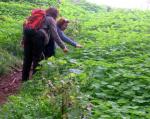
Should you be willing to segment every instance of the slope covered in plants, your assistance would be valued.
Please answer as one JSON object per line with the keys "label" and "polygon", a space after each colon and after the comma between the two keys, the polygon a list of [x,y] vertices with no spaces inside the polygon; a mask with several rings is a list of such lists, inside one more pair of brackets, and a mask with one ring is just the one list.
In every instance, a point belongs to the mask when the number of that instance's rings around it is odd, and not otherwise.
{"label": "slope covered in plants", "polygon": [[[62,16],[64,16],[72,20],[71,21],[69,28],[65,33],[85,46],[81,49],[76,49],[69,46],[69,54],[63,54],[58,48],[56,58],[52,57],[46,61],[41,62],[40,72],[35,75],[31,81],[24,83],[21,92],[16,96],[11,96],[9,102],[1,107],[0,112],[0,118],[21,119],[19,118],[28,119],[42,118],[45,119],[58,119],[62,118],[77,119],[81,118],[98,119],[125,119],[123,118],[132,119],[149,119],[150,115],[150,68],[150,23],[150,16],[149,11],[127,10],[123,10],[119,9],[115,10],[105,7],[98,7],[84,2],[80,3],[74,2],[64,1],[59,7]],[[0,9],[2,16],[0,20],[2,27],[0,31],[1,35],[0,35],[2,43],[0,45],[4,50],[13,55],[20,56],[21,52],[18,39],[21,37],[21,25],[23,20],[30,11],[33,8],[41,6],[41,5],[25,2],[20,4],[16,2],[11,2],[11,6],[9,3],[0,2]],[[4,8],[12,9],[12,13],[8,14],[11,11]],[[46,8],[45,3],[42,7]],[[9,36],[8,33],[14,34]]]}

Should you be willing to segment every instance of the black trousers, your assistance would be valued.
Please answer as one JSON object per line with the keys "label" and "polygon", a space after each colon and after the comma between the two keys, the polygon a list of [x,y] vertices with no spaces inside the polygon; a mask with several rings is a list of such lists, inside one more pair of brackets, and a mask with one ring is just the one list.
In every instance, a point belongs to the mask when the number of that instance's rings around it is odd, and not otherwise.
{"label": "black trousers", "polygon": [[29,32],[31,31],[25,30],[24,33],[25,38],[24,41],[24,57],[23,64],[22,79],[24,81],[28,80],[29,78],[30,71],[32,63],[33,63],[33,75],[36,71],[36,67],[38,66],[39,61],[41,61],[42,51],[43,53],[44,47],[44,39],[45,37],[43,33],[39,31],[34,33]]}
{"label": "black trousers", "polygon": [[49,42],[45,47],[43,52],[46,59],[50,57],[55,55],[55,43],[53,39],[54,38],[50,38]]}

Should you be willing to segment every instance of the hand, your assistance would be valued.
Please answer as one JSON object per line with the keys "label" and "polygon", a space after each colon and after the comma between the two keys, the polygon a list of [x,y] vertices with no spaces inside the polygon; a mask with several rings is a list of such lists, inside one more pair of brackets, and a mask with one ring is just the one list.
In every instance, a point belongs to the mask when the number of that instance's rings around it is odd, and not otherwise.
{"label": "hand", "polygon": [[63,50],[64,53],[68,52],[68,49],[65,47]]}
{"label": "hand", "polygon": [[25,41],[21,40],[20,45],[23,49],[24,47],[24,42]]}
{"label": "hand", "polygon": [[76,48],[82,48],[83,46],[79,44],[78,45],[77,43]]}

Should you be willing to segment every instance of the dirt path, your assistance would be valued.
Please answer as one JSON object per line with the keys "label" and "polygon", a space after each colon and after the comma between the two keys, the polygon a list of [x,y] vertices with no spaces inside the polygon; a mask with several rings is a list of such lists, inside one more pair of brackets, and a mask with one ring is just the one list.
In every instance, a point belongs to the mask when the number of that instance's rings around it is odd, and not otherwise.
{"label": "dirt path", "polygon": [[0,105],[6,102],[8,97],[9,96],[17,93],[17,90],[18,92],[21,85],[21,70],[17,70],[15,69],[7,75],[5,75],[1,77],[0,78]]}

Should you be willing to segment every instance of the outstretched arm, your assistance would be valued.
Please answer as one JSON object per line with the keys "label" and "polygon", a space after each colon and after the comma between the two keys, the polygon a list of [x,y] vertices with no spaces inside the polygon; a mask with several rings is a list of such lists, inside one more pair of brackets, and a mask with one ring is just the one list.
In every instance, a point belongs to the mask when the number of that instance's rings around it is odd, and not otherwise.
{"label": "outstretched arm", "polygon": [[59,30],[61,29],[57,27],[57,30],[58,34],[62,41],[63,41],[71,45],[76,47],[77,45],[77,43],[65,35],[63,31]]}
{"label": "outstretched arm", "polygon": [[51,34],[57,44],[63,49],[67,48],[66,47],[61,40],[58,34],[56,24],[54,19],[50,18],[49,17],[50,25]]}

